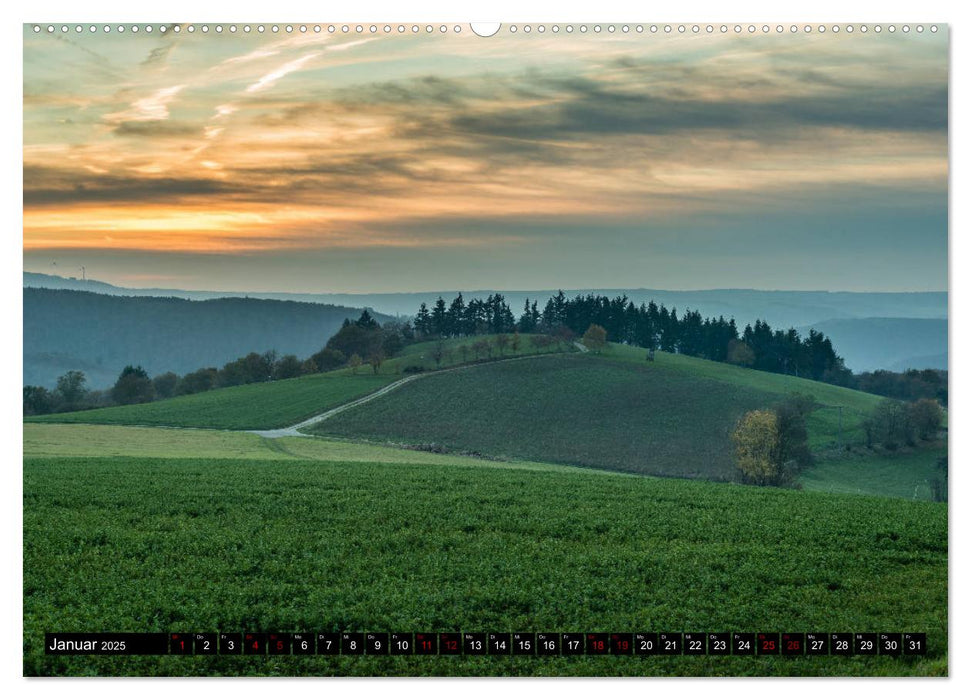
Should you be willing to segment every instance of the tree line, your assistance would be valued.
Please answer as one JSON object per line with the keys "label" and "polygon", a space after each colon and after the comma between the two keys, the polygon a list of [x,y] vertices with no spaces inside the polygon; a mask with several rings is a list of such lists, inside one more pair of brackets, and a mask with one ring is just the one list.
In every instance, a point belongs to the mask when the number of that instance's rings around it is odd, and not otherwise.
{"label": "tree line", "polygon": [[935,370],[880,371],[855,374],[847,368],[828,337],[814,329],[804,336],[794,329],[774,329],[765,321],[757,320],[740,330],[734,318],[703,318],[699,311],[670,309],[653,302],[636,305],[624,295],[611,298],[604,295],[579,295],[569,299],[561,290],[540,308],[538,300],[527,300],[518,319],[501,293],[491,294],[485,300],[473,298],[466,301],[460,293],[449,303],[440,296],[431,307],[422,303],[409,330],[417,339],[466,337],[483,334],[522,333],[541,333],[568,339],[579,337],[594,325],[606,330],[608,341],[728,363],[760,370],[803,377],[909,401],[930,397],[947,404],[947,372]]}
{"label": "tree line", "polygon": [[466,303],[461,293],[448,303],[440,296],[430,310],[423,302],[415,316],[414,331],[419,338],[438,337],[455,337],[512,332],[580,336],[593,325],[605,329],[609,341],[723,362],[729,362],[762,370],[788,374],[837,383],[849,374],[829,339],[823,334],[813,330],[803,339],[795,329],[773,330],[766,322],[758,320],[740,332],[734,319],[705,318],[697,311],[688,310],[679,315],[676,308],[669,309],[654,302],[636,305],[624,295],[612,298],[590,294],[568,298],[560,291],[539,310],[538,301],[527,299],[522,313],[517,320],[501,294],[492,294],[486,300],[472,299]]}

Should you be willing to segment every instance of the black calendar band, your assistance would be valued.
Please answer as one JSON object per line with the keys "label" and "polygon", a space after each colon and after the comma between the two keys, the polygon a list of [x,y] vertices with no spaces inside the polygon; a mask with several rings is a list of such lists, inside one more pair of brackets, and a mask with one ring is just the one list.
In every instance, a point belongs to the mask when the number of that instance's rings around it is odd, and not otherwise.
{"label": "black calendar band", "polygon": [[251,632],[101,633],[58,632],[45,634],[45,655],[238,655],[261,656],[284,655],[401,656],[409,655],[464,656],[650,656],[777,656],[790,657],[828,655],[843,656],[870,656],[926,655],[926,633],[815,632],[801,633],[757,632],[640,632],[636,633],[576,632],[507,632],[503,633],[451,632],[379,632],[255,633]]}

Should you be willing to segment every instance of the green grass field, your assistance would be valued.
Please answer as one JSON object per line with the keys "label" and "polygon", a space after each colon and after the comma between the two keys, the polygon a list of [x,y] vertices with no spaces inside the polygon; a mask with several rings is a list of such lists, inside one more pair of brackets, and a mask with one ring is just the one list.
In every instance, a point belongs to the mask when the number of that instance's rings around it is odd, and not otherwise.
{"label": "green grass field", "polygon": [[[369,366],[360,367],[355,374],[347,369],[292,379],[226,388],[149,403],[30,417],[24,418],[25,422],[50,423],[78,423],[208,428],[234,430],[269,429],[286,427],[370,393],[403,377],[403,368],[417,366],[432,370],[438,368],[431,354],[435,343],[427,342],[408,346],[402,355],[382,364],[376,375]],[[446,352],[440,366],[445,368],[476,359],[474,355],[463,356],[458,349],[471,343],[468,339],[453,339],[444,342]],[[507,348],[501,356],[505,358],[545,353],[551,350],[534,347],[524,335],[517,349]],[[559,349],[564,352],[575,352],[575,348],[569,346]],[[494,344],[496,336],[480,336]],[[497,350],[492,359],[500,359]]]}
{"label": "green grass field", "polygon": [[807,469],[798,479],[805,489],[830,493],[881,495],[912,500],[933,500],[932,483],[942,475],[936,461],[947,454],[947,447],[932,447],[913,451],[902,451],[898,454],[872,455],[851,454],[841,459],[826,460]]}
{"label": "green grass field", "polygon": [[166,428],[73,424],[24,424],[23,429],[24,457],[108,457],[234,459],[288,461],[318,461],[361,462],[372,464],[425,464],[506,468],[565,472],[586,471],[576,467],[525,461],[502,461],[450,454],[446,455],[365,443],[312,437],[267,438],[243,432],[202,429]]}
{"label": "green grass field", "polygon": [[[668,370],[697,378],[704,378],[775,395],[780,399],[792,393],[812,395],[819,406],[807,421],[812,449],[834,446],[839,438],[839,406],[843,407],[842,439],[844,443],[861,442],[863,437],[861,426],[863,419],[872,412],[883,397],[803,378],[754,370],[682,355],[658,352],[654,363]],[[628,346],[612,345],[603,357],[641,365],[645,363],[645,350]]]}
{"label": "green grass field", "polygon": [[[25,675],[941,675],[947,674],[947,509],[940,504],[648,478],[625,478],[601,472],[563,473],[453,465],[229,459],[73,458],[44,457],[24,459],[24,671]],[[49,657],[42,654],[43,632],[60,630],[195,631],[694,631],[927,631],[928,657],[679,657],[663,658],[279,657]]]}

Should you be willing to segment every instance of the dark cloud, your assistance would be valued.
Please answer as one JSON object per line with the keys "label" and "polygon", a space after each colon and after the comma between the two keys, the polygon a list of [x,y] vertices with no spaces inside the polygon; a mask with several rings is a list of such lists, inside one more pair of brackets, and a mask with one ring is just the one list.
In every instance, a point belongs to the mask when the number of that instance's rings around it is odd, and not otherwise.
{"label": "dark cloud", "polygon": [[165,62],[171,50],[175,47],[175,43],[170,42],[163,46],[152,49],[144,60],[139,64],[142,66],[149,66]]}
{"label": "dark cloud", "polygon": [[470,99],[486,97],[490,93],[481,91],[479,84],[474,86],[468,82],[429,75],[406,81],[373,83],[336,93],[336,101],[354,105],[373,103],[407,104],[414,103],[445,105],[454,105],[462,103]]}
{"label": "dark cloud", "polygon": [[[434,177],[434,172],[410,170],[402,160],[444,155],[479,163],[483,173],[522,164],[561,165],[583,161],[595,165],[596,155],[571,147],[605,136],[661,136],[737,138],[772,145],[804,137],[809,129],[836,128],[875,132],[947,133],[947,82],[890,86],[887,80],[867,85],[850,69],[844,81],[815,69],[795,71],[784,65],[761,75],[735,75],[711,67],[624,57],[609,60],[602,72],[583,74],[543,74],[534,70],[511,76],[478,76],[456,79],[433,77],[371,84],[338,91],[317,101],[306,100],[260,115],[258,124],[268,126],[328,124],[336,126],[360,113],[386,117],[397,140],[408,143],[409,153],[376,161],[370,156],[335,162],[328,160],[313,166],[321,172],[331,166],[364,176],[371,167],[414,179]],[[801,94],[790,96],[795,86]]]}
{"label": "dark cloud", "polygon": [[896,89],[877,88],[767,100],[729,100],[677,99],[650,92],[616,91],[595,83],[580,90],[576,84],[570,97],[549,104],[484,111],[467,111],[452,117],[450,127],[470,134],[528,139],[583,138],[589,135],[620,134],[658,135],[716,130],[767,140],[786,138],[806,127],[832,127],[882,131],[947,131],[947,95],[946,86],[902,86]]}
{"label": "dark cloud", "polygon": [[214,180],[198,178],[173,178],[138,176],[122,177],[110,174],[96,174],[84,171],[31,166],[25,166],[23,174],[23,194],[25,206],[76,203],[142,203],[175,200],[216,195],[237,195],[249,193],[249,188]]}
{"label": "dark cloud", "polygon": [[123,121],[114,126],[112,132],[118,136],[127,136],[143,138],[166,138],[202,135],[202,128],[194,124],[169,120],[150,120],[148,121]]}

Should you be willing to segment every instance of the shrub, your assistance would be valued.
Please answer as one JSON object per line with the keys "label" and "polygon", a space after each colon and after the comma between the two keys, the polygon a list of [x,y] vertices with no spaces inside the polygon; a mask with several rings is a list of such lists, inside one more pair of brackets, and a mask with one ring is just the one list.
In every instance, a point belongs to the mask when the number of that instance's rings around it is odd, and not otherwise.
{"label": "shrub", "polygon": [[213,367],[200,369],[184,375],[176,387],[176,395],[180,395],[193,394],[211,390],[215,385],[218,374],[218,370]]}
{"label": "shrub", "polygon": [[932,399],[921,399],[909,405],[908,409],[910,421],[919,438],[923,440],[929,440],[935,438],[939,432],[943,423],[943,411],[938,402]]}
{"label": "shrub", "polygon": [[726,358],[729,363],[750,368],[755,362],[755,354],[751,347],[742,340],[733,339],[729,341]]}
{"label": "shrub", "polygon": [[600,353],[607,345],[607,332],[602,326],[595,324],[591,324],[584,334],[582,339],[585,346],[595,353]]}
{"label": "shrub", "polygon": [[111,398],[115,403],[124,405],[149,402],[153,400],[155,393],[153,383],[144,369],[140,366],[127,365],[122,371],[111,391]]}
{"label": "shrub", "polygon": [[286,379],[301,376],[303,372],[303,367],[301,362],[294,354],[288,354],[277,360],[273,367],[272,374],[274,380]]}
{"label": "shrub", "polygon": [[329,347],[325,347],[310,358],[315,364],[316,371],[321,372],[327,372],[341,367],[345,365],[347,358],[342,351]]}
{"label": "shrub", "polygon": [[876,407],[870,417],[865,420],[863,425],[866,436],[867,445],[881,444],[884,448],[893,451],[905,444],[914,444],[914,429],[907,406],[903,402],[889,398],[880,402]]}
{"label": "shrub", "polygon": [[812,464],[812,456],[808,446],[808,432],[806,426],[806,419],[816,405],[813,396],[798,394],[791,394],[788,398],[776,406],[774,410],[776,415],[779,444],[779,462],[780,468],[791,471],[800,466]]}
{"label": "shrub", "polygon": [[154,387],[156,398],[163,399],[172,397],[175,393],[179,380],[179,376],[173,372],[166,372],[153,378],[152,382]]}

